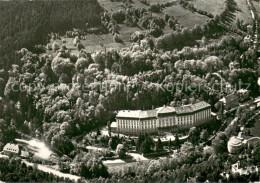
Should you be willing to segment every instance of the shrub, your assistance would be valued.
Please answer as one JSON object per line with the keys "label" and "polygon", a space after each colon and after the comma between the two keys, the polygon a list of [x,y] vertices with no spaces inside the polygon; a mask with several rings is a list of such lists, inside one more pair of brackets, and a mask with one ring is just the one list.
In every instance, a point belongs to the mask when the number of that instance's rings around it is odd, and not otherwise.
{"label": "shrub", "polygon": [[118,11],[111,14],[111,18],[117,22],[115,23],[119,23],[119,24],[124,22],[125,20],[125,13],[121,10]]}
{"label": "shrub", "polygon": [[115,33],[113,37],[115,42],[122,43],[123,41],[119,35],[120,34]]}
{"label": "shrub", "polygon": [[161,12],[161,8],[160,4],[156,3],[157,4],[151,4],[148,9],[150,11],[156,13],[160,13]]}

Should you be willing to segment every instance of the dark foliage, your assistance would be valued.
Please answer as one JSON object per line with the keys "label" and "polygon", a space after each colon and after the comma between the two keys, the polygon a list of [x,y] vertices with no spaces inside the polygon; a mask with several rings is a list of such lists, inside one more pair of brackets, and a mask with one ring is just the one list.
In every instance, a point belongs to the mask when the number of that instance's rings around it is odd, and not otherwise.
{"label": "dark foliage", "polygon": [[48,41],[47,34],[53,32],[63,32],[67,30],[71,30],[73,28],[78,28],[85,29],[87,22],[89,27],[97,26],[101,25],[100,16],[102,9],[99,5],[96,0],[67,0],[63,1],[20,1],[0,2],[0,37],[1,41],[0,48],[0,67],[8,67],[17,60],[17,56],[13,52],[24,47],[36,51],[40,50],[33,45],[46,43]]}

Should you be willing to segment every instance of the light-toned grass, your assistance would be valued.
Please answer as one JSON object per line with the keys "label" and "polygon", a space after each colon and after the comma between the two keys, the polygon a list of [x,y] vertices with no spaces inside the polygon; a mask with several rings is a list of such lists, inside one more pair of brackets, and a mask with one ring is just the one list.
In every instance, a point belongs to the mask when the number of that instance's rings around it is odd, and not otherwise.
{"label": "light-toned grass", "polygon": [[[236,17],[236,19],[238,19],[242,20],[247,23],[252,23],[252,19],[251,14],[249,10],[248,6],[246,2],[246,0],[235,0],[237,4],[239,11],[238,11],[235,13]],[[234,23],[237,21],[232,22]]]}
{"label": "light-toned grass", "polygon": [[[224,1],[226,0],[213,0],[215,1],[209,0],[194,0],[189,2],[193,3],[196,8],[206,11],[209,13],[213,14],[214,16],[219,15],[224,9],[223,10]],[[236,3],[239,10],[235,14],[236,18],[233,22],[232,24],[235,25],[236,19],[238,19],[242,20],[247,23],[251,23],[252,21],[251,15],[247,5],[246,0],[235,0]],[[259,10],[260,8],[260,7],[258,8]]]}
{"label": "light-toned grass", "polygon": [[194,1],[190,1],[190,3],[193,3],[196,8],[206,11],[209,13],[213,14],[214,16],[220,14],[223,10],[223,8],[224,0],[192,0]]}
{"label": "light-toned grass", "polygon": [[257,1],[254,0],[252,1],[255,8],[257,12],[258,16],[260,16],[260,1],[259,0]]}
{"label": "light-toned grass", "polygon": [[205,23],[209,18],[203,15],[201,15],[197,13],[193,13],[190,11],[182,7],[180,7],[182,6],[178,4],[171,7],[164,9],[164,13],[166,13],[175,17],[176,18],[177,18],[181,25],[183,25],[185,27],[191,28],[195,26],[196,24],[201,25]]}
{"label": "light-toned grass", "polygon": [[170,2],[176,1],[178,0],[150,0],[148,1],[152,4],[155,3],[162,4]]}
{"label": "light-toned grass", "polygon": [[99,4],[106,10],[110,13],[121,9],[124,9],[122,5],[124,4],[121,2],[111,2],[111,0],[98,0]]}
{"label": "light-toned grass", "polygon": [[[120,2],[113,2],[110,0],[98,0],[98,1],[102,7],[108,11],[109,13],[114,12],[120,10],[124,10],[124,3],[119,1]],[[148,6],[140,2],[140,0],[131,0],[133,1],[132,6],[134,6],[136,8],[147,8]]]}
{"label": "light-toned grass", "polygon": [[[88,52],[92,52],[100,50],[104,50],[104,48],[99,44],[102,43],[108,49],[113,48],[113,49],[129,47],[130,46],[130,42],[118,43],[117,43],[113,40],[113,36],[110,34],[106,34],[98,35],[90,34],[86,36],[86,40],[81,40],[81,42],[84,46],[86,51]],[[60,38],[66,40],[66,43],[62,43],[62,41],[60,40],[55,40],[60,46],[64,44],[65,46],[73,52],[76,53],[77,51],[76,45],[75,47],[73,44],[73,38]],[[54,51],[48,51],[48,53],[52,53]],[[51,43],[53,42],[52,40]]]}

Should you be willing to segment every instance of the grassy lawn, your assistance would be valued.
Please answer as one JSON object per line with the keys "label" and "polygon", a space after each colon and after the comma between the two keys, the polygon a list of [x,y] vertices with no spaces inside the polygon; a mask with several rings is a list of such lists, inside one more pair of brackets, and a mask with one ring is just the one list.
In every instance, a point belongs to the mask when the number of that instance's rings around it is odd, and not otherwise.
{"label": "grassy lawn", "polygon": [[[108,49],[113,48],[115,49],[120,48],[124,48],[130,46],[129,37],[127,41],[122,44],[120,43],[116,43],[113,39],[112,35],[110,34],[106,34],[98,35],[90,34],[86,36],[86,40],[81,40],[81,43],[85,46],[85,50],[88,52],[92,52],[104,49],[104,48],[100,46],[100,43],[103,43],[106,47]],[[63,42],[60,40],[55,40],[60,46],[63,44],[69,49],[73,51],[72,52],[76,53],[78,52],[76,47],[73,44],[73,38],[60,38],[66,40],[66,43],[61,43]],[[54,51],[49,51],[46,53],[51,53]],[[125,33],[125,36],[126,38],[128,33]],[[51,43],[53,42],[52,40]]]}
{"label": "grassy lawn", "polygon": [[111,0],[98,0],[99,4],[106,10],[110,13],[121,9],[124,9],[122,5],[124,4],[121,2],[111,2]]}
{"label": "grassy lawn", "polygon": [[[113,2],[110,0],[98,0],[98,1],[102,7],[106,9],[109,13],[114,12],[119,10],[123,10],[124,8],[123,3],[121,2]],[[133,2],[132,6],[136,7],[137,8],[147,8],[148,6],[140,2],[140,0],[132,0]]]}
{"label": "grassy lawn", "polygon": [[108,164],[104,165],[108,168],[108,172],[111,173],[116,173],[122,170],[122,169],[134,166],[137,166],[138,164],[138,162],[134,162],[128,163],[124,162],[126,163],[122,163],[118,162],[120,163]]}
{"label": "grassy lawn", "polygon": [[[237,19],[243,20],[243,21],[248,23],[252,23],[251,13],[250,13],[249,9],[245,0],[235,0],[238,6],[238,9],[241,11],[237,11],[236,14],[235,13]],[[234,25],[236,21],[234,21],[233,23]]]}
{"label": "grassy lawn", "polygon": [[156,3],[162,4],[170,2],[176,1],[178,0],[149,0],[149,1],[151,4]]}
{"label": "grassy lawn", "polygon": [[195,1],[190,1],[190,3],[193,3],[195,7],[199,9],[204,10],[214,15],[214,16],[220,14],[223,10],[223,8],[224,0],[213,0],[215,1],[211,0],[193,0]]}
{"label": "grassy lawn", "polygon": [[131,43],[130,42],[130,38],[132,34],[136,31],[142,31],[140,32],[145,31],[147,30],[141,30],[140,28],[136,27],[129,27],[123,24],[118,25],[120,26],[120,28],[119,32],[121,37],[125,44]]}
{"label": "grassy lawn", "polygon": [[258,2],[254,0],[252,1],[255,8],[257,12],[258,16],[260,16],[260,1],[258,1]]}
{"label": "grassy lawn", "polygon": [[171,7],[164,9],[164,13],[166,13],[173,16],[178,19],[179,22],[185,27],[191,28],[195,26],[196,24],[200,25],[206,22],[209,18],[205,16],[201,15],[197,13],[193,13],[190,11],[181,7],[182,6],[178,4]]}

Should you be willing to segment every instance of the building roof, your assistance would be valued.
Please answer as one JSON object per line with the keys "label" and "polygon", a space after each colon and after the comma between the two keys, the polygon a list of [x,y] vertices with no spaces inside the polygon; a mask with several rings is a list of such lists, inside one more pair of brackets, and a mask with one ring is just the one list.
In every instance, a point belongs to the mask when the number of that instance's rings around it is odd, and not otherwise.
{"label": "building roof", "polygon": [[27,151],[21,151],[21,157],[29,157],[29,152]]}
{"label": "building roof", "polygon": [[260,102],[260,97],[257,97],[254,101],[254,103],[256,103]]}
{"label": "building roof", "polygon": [[176,112],[178,114],[183,114],[195,112],[203,109],[206,108],[210,107],[210,104],[207,103],[203,101],[202,101],[195,104],[185,105],[180,107],[176,107],[166,106],[157,108],[154,110],[147,110],[143,111],[139,110],[125,110],[119,111],[116,117],[119,118],[134,118],[138,119],[155,118],[159,115],[164,114],[171,114]]}
{"label": "building roof", "polygon": [[175,108],[170,106],[165,106],[163,107],[157,108],[157,114],[159,114],[172,113],[176,112]]}
{"label": "building roof", "polygon": [[246,89],[242,89],[238,90],[238,93],[245,93],[250,92]]}
{"label": "building roof", "polygon": [[116,117],[121,118],[135,118],[139,119],[152,118],[156,118],[157,115],[155,110],[148,110],[144,111],[138,110],[122,110],[121,112],[120,110]]}
{"label": "building roof", "polygon": [[232,94],[228,95],[221,99],[220,102],[227,103],[238,102],[238,96],[235,94]]}
{"label": "building roof", "polygon": [[6,151],[12,152],[15,153],[19,153],[19,145],[10,143],[8,143],[4,146],[3,150]]}
{"label": "building roof", "polygon": [[189,105],[185,106],[177,107],[175,107],[177,115],[178,114],[184,114],[193,112],[192,107]]}
{"label": "building roof", "polygon": [[195,111],[200,110],[206,108],[211,107],[210,104],[207,103],[203,101],[196,103],[192,105],[191,106],[194,112]]}
{"label": "building roof", "polygon": [[118,127],[117,122],[112,122],[110,126],[112,128],[117,128]]}
{"label": "building roof", "polygon": [[232,136],[228,142],[228,145],[231,146],[241,146],[243,141],[243,139],[238,137],[233,136],[233,138]]}

